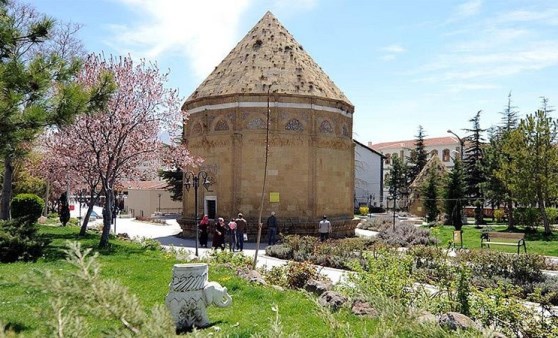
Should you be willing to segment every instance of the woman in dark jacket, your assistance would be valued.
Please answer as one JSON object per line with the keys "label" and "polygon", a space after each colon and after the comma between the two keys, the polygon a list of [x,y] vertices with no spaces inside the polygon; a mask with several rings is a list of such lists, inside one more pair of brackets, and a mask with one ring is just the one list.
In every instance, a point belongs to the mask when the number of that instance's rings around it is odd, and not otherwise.
{"label": "woman in dark jacket", "polygon": [[226,226],[223,218],[220,217],[215,225],[215,226],[212,245],[214,249],[221,248],[223,251],[225,248],[225,240]]}
{"label": "woman in dark jacket", "polygon": [[208,238],[209,224],[209,220],[207,215],[204,215],[199,225],[200,236],[199,237],[200,246],[203,247],[207,247]]}

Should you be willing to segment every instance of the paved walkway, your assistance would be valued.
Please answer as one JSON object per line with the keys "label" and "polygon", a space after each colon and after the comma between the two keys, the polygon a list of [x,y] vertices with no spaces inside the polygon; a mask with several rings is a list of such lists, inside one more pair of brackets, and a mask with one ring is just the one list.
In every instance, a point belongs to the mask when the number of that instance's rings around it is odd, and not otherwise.
{"label": "paved walkway", "polygon": [[[154,239],[160,242],[162,246],[168,249],[172,247],[187,250],[194,256],[196,243],[194,239],[186,239],[176,236],[182,231],[176,220],[167,220],[167,225],[162,225],[138,221],[130,218],[117,218],[116,223],[116,234],[127,233],[130,238],[135,239],[144,237]],[[287,261],[271,257],[265,255],[266,242],[260,244],[260,248],[258,252],[257,267],[262,267],[269,268],[286,264]],[[319,267],[319,272],[331,279],[333,283],[338,283],[347,272],[343,270],[323,267]],[[256,251],[256,243],[252,241],[244,242],[244,247],[243,254],[253,258]],[[204,248],[198,247],[198,253],[200,257],[207,255],[211,248]],[[101,220],[99,220],[90,225],[94,226],[100,224]],[[262,236],[262,240],[266,241],[267,239]],[[113,224],[112,231],[114,234],[114,226]]]}

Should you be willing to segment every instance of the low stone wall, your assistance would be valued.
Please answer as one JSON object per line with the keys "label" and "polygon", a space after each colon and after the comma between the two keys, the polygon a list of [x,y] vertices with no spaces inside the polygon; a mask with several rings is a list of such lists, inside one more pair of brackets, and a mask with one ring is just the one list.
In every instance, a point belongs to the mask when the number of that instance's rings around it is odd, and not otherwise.
{"label": "low stone wall", "polygon": [[[278,233],[285,235],[318,236],[318,221],[310,223],[309,221],[288,219],[283,221],[279,220],[279,224]],[[331,236],[332,238],[353,237],[355,233],[355,229],[360,219],[340,219],[330,219],[333,230]],[[196,238],[194,219],[192,218],[183,218],[177,220],[182,229],[182,238]],[[247,219],[248,225],[248,241],[254,241],[257,235],[257,219]],[[267,231],[265,223],[265,220],[263,220],[264,225],[262,229],[262,238],[267,238]],[[211,224],[210,229],[209,238],[212,239],[213,227]]]}

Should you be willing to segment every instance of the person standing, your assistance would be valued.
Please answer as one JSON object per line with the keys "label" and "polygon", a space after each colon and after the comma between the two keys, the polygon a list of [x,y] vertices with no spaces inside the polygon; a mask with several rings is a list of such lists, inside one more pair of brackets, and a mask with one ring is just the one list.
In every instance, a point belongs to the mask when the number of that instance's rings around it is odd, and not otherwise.
{"label": "person standing", "polygon": [[324,215],[322,220],[319,223],[318,229],[320,236],[320,240],[323,242],[329,238],[329,235],[331,231],[331,224],[326,215]]}
{"label": "person standing", "polygon": [[277,226],[277,221],[274,210],[272,211],[270,216],[267,219],[267,223],[268,241],[268,245],[274,245],[276,244]]}
{"label": "person standing", "polygon": [[236,218],[237,232],[236,230],[237,238],[237,243],[236,243],[238,251],[243,251],[244,237],[247,233],[247,221],[243,218],[243,214],[239,212],[237,220]]}
{"label": "person standing", "polygon": [[216,223],[214,232],[212,245],[214,249],[221,248],[222,251],[223,250],[225,249],[225,238],[226,226],[223,218],[219,217],[217,223]]}
{"label": "person standing", "polygon": [[237,225],[234,218],[228,223],[229,235],[229,246],[231,251],[234,252],[236,248],[236,241],[237,243],[236,235],[237,237],[236,233]]}
{"label": "person standing", "polygon": [[200,237],[199,235],[200,246],[202,247],[206,247],[207,249],[208,236],[209,224],[209,220],[207,215],[204,215],[199,225]]}

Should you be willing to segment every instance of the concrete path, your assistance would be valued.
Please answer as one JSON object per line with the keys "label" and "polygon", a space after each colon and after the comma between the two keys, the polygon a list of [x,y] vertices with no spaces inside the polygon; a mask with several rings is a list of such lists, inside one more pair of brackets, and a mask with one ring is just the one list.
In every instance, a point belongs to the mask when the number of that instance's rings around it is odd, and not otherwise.
{"label": "concrete path", "polygon": [[[138,221],[130,218],[116,218],[116,234],[126,233],[131,239],[150,238],[159,241],[164,248],[169,249],[173,248],[187,250],[191,256],[195,255],[195,239],[186,239],[176,236],[181,233],[181,229],[176,220],[167,220],[167,224],[156,224]],[[258,252],[257,267],[264,267],[268,269],[286,264],[287,261],[264,255],[267,242],[260,243],[260,247]],[[331,279],[333,283],[337,283],[343,279],[347,272],[343,270],[323,267],[318,267],[319,272]],[[253,259],[256,251],[256,244],[254,241],[244,242],[244,247],[243,254]],[[201,258],[206,255],[213,249],[198,247],[198,254]],[[90,226],[97,226],[101,224],[101,220],[93,222]],[[112,231],[114,234],[114,226],[113,224]],[[262,240],[267,241],[263,237]]]}

